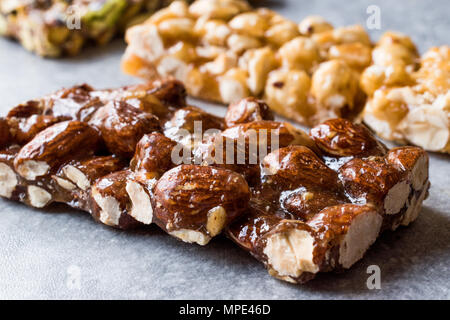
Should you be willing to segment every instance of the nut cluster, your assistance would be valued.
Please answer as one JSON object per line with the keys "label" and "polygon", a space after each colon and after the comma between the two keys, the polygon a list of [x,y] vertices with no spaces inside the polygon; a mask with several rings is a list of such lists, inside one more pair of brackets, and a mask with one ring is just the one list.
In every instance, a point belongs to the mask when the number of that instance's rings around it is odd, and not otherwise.
{"label": "nut cluster", "polygon": [[334,29],[330,24],[320,17],[308,17],[297,24],[266,8],[252,9],[244,0],[199,0],[189,5],[179,0],[156,13],[144,23],[128,30],[126,38],[129,45],[123,60],[123,69],[128,73],[148,78],[158,76],[173,76],[185,83],[189,94],[193,96],[225,103],[234,103],[247,96],[263,97],[270,107],[278,113],[304,124],[315,124],[327,118],[341,116],[352,117],[359,113],[363,105],[363,93],[359,86],[359,73],[371,63],[371,44],[368,34],[358,25]]}
{"label": "nut cluster", "polygon": [[[400,225],[407,225],[416,219],[429,188],[427,155],[420,147],[402,147],[389,150],[364,127],[343,119],[332,119],[316,126],[308,134],[287,123],[275,121],[265,102],[252,98],[247,98],[230,105],[225,118],[214,116],[198,108],[186,105],[184,86],[175,79],[109,90],[95,90],[87,85],[64,89],[43,98],[30,101],[13,108],[5,118],[0,118],[0,196],[40,208],[59,202],[89,212],[98,222],[115,228],[128,229],[155,224],[172,236],[185,242],[205,245],[214,237],[223,233],[266,265],[271,275],[286,281],[301,283],[313,278],[317,273],[348,268],[358,261],[383,230],[394,230]],[[173,157],[184,150],[193,163],[177,163]],[[196,123],[201,123],[202,137],[195,143],[196,131]],[[201,163],[195,163],[196,157],[205,154],[212,156]],[[223,160],[229,156],[223,146],[231,146],[232,153],[231,162]],[[233,157],[240,152],[244,155],[241,160]],[[260,138],[255,142],[251,138],[254,134]],[[214,134],[205,134],[214,129]]]}

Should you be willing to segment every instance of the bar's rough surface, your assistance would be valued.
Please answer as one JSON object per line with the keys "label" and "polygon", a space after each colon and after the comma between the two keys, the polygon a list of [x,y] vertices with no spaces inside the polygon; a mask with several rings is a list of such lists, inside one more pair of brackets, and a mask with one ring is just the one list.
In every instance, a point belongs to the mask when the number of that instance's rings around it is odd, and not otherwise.
{"label": "bar's rough surface", "polygon": [[373,136],[367,128],[344,119],[331,119],[314,127],[308,134],[287,123],[275,121],[271,112],[263,101],[248,97],[231,105],[224,119],[184,103],[186,94],[183,85],[176,80],[158,81],[111,90],[95,90],[87,85],[77,86],[15,106],[0,123],[0,196],[39,208],[58,202],[89,212],[97,222],[116,228],[125,229],[141,227],[154,223],[173,237],[189,243],[205,245],[222,232],[266,265],[271,275],[288,282],[301,283],[313,278],[317,273],[349,268],[362,257],[381,232],[408,225],[417,218],[429,188],[427,153],[418,147],[400,147],[389,150]]}

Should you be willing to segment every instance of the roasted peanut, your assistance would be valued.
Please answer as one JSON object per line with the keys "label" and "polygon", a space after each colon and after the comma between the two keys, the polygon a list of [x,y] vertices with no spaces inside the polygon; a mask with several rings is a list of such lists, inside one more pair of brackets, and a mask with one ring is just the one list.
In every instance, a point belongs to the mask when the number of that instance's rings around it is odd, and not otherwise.
{"label": "roasted peanut", "polygon": [[[126,190],[127,182],[132,178],[133,174],[131,171],[125,170],[115,172],[101,178],[96,181],[91,190],[91,197],[90,201],[92,210],[92,216],[98,221],[109,226],[122,229],[131,229],[137,227],[142,224],[131,215],[132,207],[132,202],[129,195]],[[146,209],[151,211],[151,206]]]}
{"label": "roasted peanut", "polygon": [[331,115],[335,115],[339,116],[341,113],[341,109],[345,107],[352,109],[355,105],[355,99],[359,88],[357,75],[355,73],[345,62],[337,60],[333,60],[322,63],[312,77],[311,93],[320,105],[321,104]]}
{"label": "roasted peanut", "polygon": [[283,45],[279,50],[279,54],[282,62],[282,66],[287,69],[291,70],[292,69],[304,70],[309,72],[312,67],[319,62],[319,51],[314,41],[309,38],[305,37],[296,37]]}
{"label": "roasted peanut", "polygon": [[241,59],[245,62],[246,68],[244,69],[248,70],[248,78],[247,83],[250,90],[252,94],[257,96],[261,94],[265,86],[267,77],[269,72],[275,68],[277,64],[274,53],[269,47],[265,47],[260,49],[248,50]]}
{"label": "roasted peanut", "polygon": [[371,48],[368,46],[357,42],[353,43],[346,43],[338,45],[332,46],[329,50],[329,59],[340,59],[346,62],[349,66],[358,70],[362,70],[370,65],[372,57],[371,56]]}
{"label": "roasted peanut", "polygon": [[223,75],[219,79],[219,88],[221,100],[225,103],[232,103],[237,101],[248,96],[249,94],[249,89],[247,85],[247,81],[248,73],[244,70],[237,68],[233,68],[229,70]]}
{"label": "roasted peanut", "polygon": [[293,22],[286,20],[279,23],[274,24],[266,30],[265,35],[265,39],[275,46],[280,47],[285,43],[300,35],[297,25]]}
{"label": "roasted peanut", "polygon": [[196,24],[196,32],[202,34],[202,40],[207,44],[215,46],[222,46],[226,45],[227,38],[231,35],[231,30],[229,26],[224,22],[220,20],[208,20],[200,25]]}
{"label": "roasted peanut", "polygon": [[315,114],[316,108],[308,102],[308,97],[311,84],[311,80],[305,71],[295,70],[291,71],[283,70],[275,70],[269,73],[264,92],[264,99],[273,110],[284,116],[291,117],[295,117],[295,120],[304,123],[308,123],[310,118]]}
{"label": "roasted peanut", "polygon": [[246,35],[233,34],[228,37],[227,41],[227,45],[230,50],[238,54],[240,54],[245,51],[251,49],[257,48],[261,46],[262,42],[258,39],[257,38]]}
{"label": "roasted peanut", "polygon": [[242,34],[247,35],[258,38],[263,37],[265,32],[269,26],[267,20],[260,15],[256,13],[252,12],[248,12],[246,13],[242,13],[236,16],[229,22],[229,26],[235,31]]}
{"label": "roasted peanut", "polygon": [[199,0],[191,4],[189,8],[189,13],[196,17],[205,16],[210,18],[227,19],[239,13],[250,9],[246,2],[237,0],[224,0],[226,1],[218,0]]}

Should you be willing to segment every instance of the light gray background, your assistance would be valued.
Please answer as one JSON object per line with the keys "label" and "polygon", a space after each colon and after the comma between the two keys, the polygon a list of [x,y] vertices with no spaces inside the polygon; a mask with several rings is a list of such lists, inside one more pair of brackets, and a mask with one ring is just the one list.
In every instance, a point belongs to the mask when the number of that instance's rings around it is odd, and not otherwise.
{"label": "light gray background", "polygon": [[[64,206],[56,206],[47,211],[36,210],[0,198],[0,298],[7,299],[17,298],[110,299],[122,298],[127,299],[327,299],[357,298],[364,299],[450,299],[449,281],[450,203],[450,156],[432,154],[430,167],[432,187],[419,219],[411,226],[382,236],[361,261],[345,274],[325,274],[301,287],[274,280],[268,275],[262,265],[224,238],[216,239],[205,248],[178,242],[154,227],[138,232],[120,232],[95,223],[87,214],[69,209]],[[25,51],[16,43],[0,38],[0,115],[18,103],[53,91],[65,86],[86,82],[98,88],[113,87],[138,82],[120,72],[119,63],[125,45],[119,40],[105,47],[88,49],[79,57],[60,60],[43,60]],[[381,10],[382,30],[371,33],[375,41],[383,30],[393,29],[408,33],[418,45],[422,52],[432,45],[450,44],[450,0],[358,1],[279,1],[263,2],[283,14],[297,21],[310,14],[321,14],[337,26],[358,23],[365,24],[367,5],[378,4]],[[380,266],[382,277],[382,290],[367,290],[367,267],[373,264]],[[224,114],[224,107],[195,103],[217,114]],[[80,271],[80,285],[70,285],[70,279]]]}

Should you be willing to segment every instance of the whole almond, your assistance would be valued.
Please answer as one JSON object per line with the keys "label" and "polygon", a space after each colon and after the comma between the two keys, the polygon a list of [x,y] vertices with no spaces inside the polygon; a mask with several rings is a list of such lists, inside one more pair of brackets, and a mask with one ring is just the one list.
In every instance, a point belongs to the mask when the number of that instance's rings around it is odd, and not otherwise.
{"label": "whole almond", "polygon": [[59,166],[68,160],[75,157],[94,152],[98,149],[100,142],[99,132],[84,122],[76,121],[65,121],[56,124],[40,132],[29,142],[21,149],[14,161],[14,165],[17,172],[26,179],[33,180],[37,177],[45,175],[53,170],[57,170]]}

